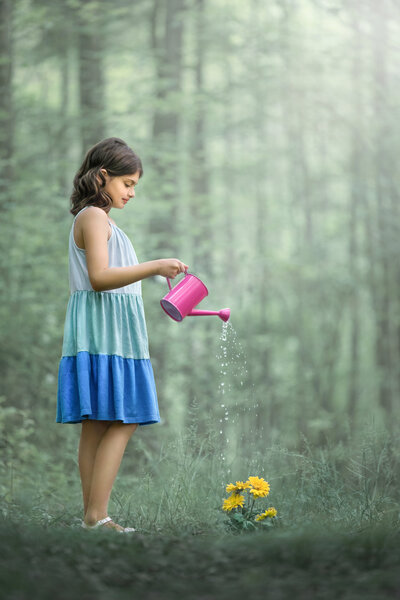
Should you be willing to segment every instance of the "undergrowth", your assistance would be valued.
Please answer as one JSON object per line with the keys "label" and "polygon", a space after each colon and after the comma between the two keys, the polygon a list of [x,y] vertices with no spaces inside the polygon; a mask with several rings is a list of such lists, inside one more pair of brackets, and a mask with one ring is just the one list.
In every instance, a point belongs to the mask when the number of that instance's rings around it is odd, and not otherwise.
{"label": "undergrowth", "polygon": [[[156,450],[146,447],[146,437],[136,433],[130,442],[112,492],[108,512],[123,525],[132,524],[143,533],[221,533],[227,531],[226,516],[222,508],[226,485],[253,476],[261,477],[270,483],[271,492],[265,503],[275,506],[278,512],[276,519],[278,529],[290,529],[316,524],[328,528],[344,528],[346,532],[357,531],[369,525],[383,521],[399,525],[399,469],[400,465],[399,438],[372,430],[345,444],[328,444],[323,448],[312,447],[304,437],[301,450],[289,449],[276,444],[271,446],[260,443],[245,452],[229,456],[226,462],[221,460],[220,442],[213,427],[205,427],[207,433],[200,433],[198,422],[194,417],[187,430],[175,438],[164,441]],[[16,520],[23,518],[46,527],[57,525],[77,527],[82,517],[82,501],[77,456],[63,459],[44,446],[30,445],[27,437],[6,428],[3,418],[2,436],[4,448],[0,464],[1,511],[3,515]]]}

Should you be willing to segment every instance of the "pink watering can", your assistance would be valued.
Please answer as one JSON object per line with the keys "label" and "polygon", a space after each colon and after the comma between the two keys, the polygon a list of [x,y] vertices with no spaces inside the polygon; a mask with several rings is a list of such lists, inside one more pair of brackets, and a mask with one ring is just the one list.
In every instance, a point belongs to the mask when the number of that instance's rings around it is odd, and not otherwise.
{"label": "pink watering can", "polygon": [[167,276],[168,285],[170,290],[167,294],[160,302],[163,309],[171,318],[178,322],[182,321],[185,316],[198,316],[217,315],[225,322],[229,320],[230,316],[230,309],[228,308],[219,311],[197,310],[193,310],[208,294],[208,289],[200,279],[194,275],[186,272],[184,277],[176,286],[172,288],[170,280]]}

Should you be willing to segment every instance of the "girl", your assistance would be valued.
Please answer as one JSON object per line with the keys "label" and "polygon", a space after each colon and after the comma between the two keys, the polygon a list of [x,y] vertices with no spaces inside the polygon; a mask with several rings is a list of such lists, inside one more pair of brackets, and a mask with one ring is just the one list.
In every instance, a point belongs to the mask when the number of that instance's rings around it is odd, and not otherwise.
{"label": "girl", "polygon": [[139,264],[133,247],[127,236],[108,216],[111,208],[122,210],[135,195],[135,187],[143,173],[141,160],[123,140],[113,137],[99,142],[88,151],[74,179],[70,212],[75,216],[69,238],[69,271],[70,295],[66,311],[62,352],[59,366],[56,423],[82,423],[78,455],[84,505],[82,527],[89,529],[104,526],[122,532],[136,531],[134,528],[125,528],[114,522],[108,515],[108,500],[128,441],[138,426],[149,425],[160,421],[154,377],[149,355],[147,333],[141,291],[141,279],[156,275],[173,278],[188,269],[187,265],[175,258],[155,260]]}

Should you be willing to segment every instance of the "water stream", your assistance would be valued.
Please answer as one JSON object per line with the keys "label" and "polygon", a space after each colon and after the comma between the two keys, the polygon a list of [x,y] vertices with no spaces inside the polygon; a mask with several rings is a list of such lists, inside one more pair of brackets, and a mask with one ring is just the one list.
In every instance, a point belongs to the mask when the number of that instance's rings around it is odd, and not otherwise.
{"label": "water stream", "polygon": [[230,465],[235,464],[235,459],[241,451],[249,452],[251,445],[257,442],[255,432],[259,436],[261,432],[261,428],[257,426],[258,414],[258,403],[254,401],[254,388],[249,381],[249,375],[247,364],[246,355],[242,345],[237,338],[237,333],[230,321],[222,323],[222,329],[220,337],[220,352],[215,356],[219,362],[220,372],[218,389],[219,405],[217,415],[217,425],[220,437],[221,459],[224,462],[227,474],[231,473]]}

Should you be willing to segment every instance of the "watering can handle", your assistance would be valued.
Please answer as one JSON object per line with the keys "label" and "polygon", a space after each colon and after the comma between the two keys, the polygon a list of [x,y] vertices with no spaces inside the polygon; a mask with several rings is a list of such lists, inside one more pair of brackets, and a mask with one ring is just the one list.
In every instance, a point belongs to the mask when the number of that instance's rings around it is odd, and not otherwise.
{"label": "watering can handle", "polygon": [[[167,278],[167,282],[170,290],[172,290],[171,281],[170,283],[170,278],[167,277],[166,280]],[[187,267],[185,270],[185,275],[187,275]]]}

